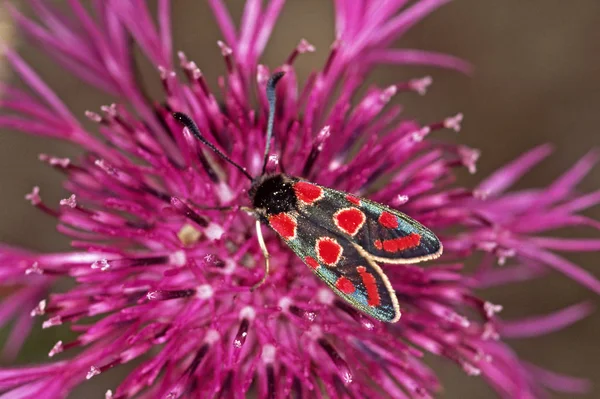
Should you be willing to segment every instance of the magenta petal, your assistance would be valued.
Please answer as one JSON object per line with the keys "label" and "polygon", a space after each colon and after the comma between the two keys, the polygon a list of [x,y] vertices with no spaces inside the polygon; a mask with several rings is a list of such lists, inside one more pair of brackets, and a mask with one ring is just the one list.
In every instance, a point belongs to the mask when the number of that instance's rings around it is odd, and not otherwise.
{"label": "magenta petal", "polygon": [[569,326],[591,314],[595,308],[591,302],[582,302],[547,315],[532,317],[515,321],[503,321],[501,325],[501,336],[509,338],[524,338],[535,337],[540,335],[554,332]]}
{"label": "magenta petal", "polygon": [[[0,395],[0,399],[31,399],[35,398],[40,397],[41,390],[46,386],[47,382],[42,380],[37,382],[26,385],[21,386],[6,392]],[[56,398],[56,396],[47,396],[52,398]],[[44,393],[49,394],[47,391]]]}
{"label": "magenta petal", "polygon": [[559,197],[574,189],[577,184],[586,176],[597,163],[600,158],[600,150],[592,150],[578,161],[571,169],[566,172],[551,185],[548,190],[552,194]]}
{"label": "magenta petal", "polygon": [[519,250],[523,255],[544,263],[562,273],[598,294],[600,294],[600,281],[595,276],[563,258],[547,251],[524,245]]}
{"label": "magenta petal", "polygon": [[158,11],[160,39],[163,47],[163,51],[166,56],[173,54],[172,43],[171,15],[170,9],[171,5],[171,0],[159,0],[158,7]]}
{"label": "magenta petal", "polygon": [[582,158],[569,170],[561,176],[545,190],[545,194],[533,205],[537,207],[542,207],[565,198],[586,175],[587,175],[597,162],[600,157],[600,151],[592,150]]}
{"label": "magenta petal", "polygon": [[284,5],[285,0],[274,0],[269,3],[262,16],[262,23],[259,27],[255,36],[254,51],[254,56],[258,57],[262,54],[267,43],[272,33],[273,28]]}
{"label": "magenta petal", "polygon": [[[391,19],[381,26],[378,26],[379,29],[375,29],[373,40],[378,42],[380,41],[385,42],[406,32],[411,27],[432,12],[444,4],[449,2],[451,0],[421,0],[415,2],[405,9],[400,12],[400,14]],[[358,7],[355,12],[359,12]],[[355,26],[359,27],[356,23]]]}
{"label": "magenta petal", "polygon": [[531,372],[532,376],[540,381],[544,385],[549,388],[558,392],[561,392],[577,394],[583,394],[589,392],[592,388],[591,382],[585,379],[568,376],[543,369],[529,363],[524,362],[527,369]]}
{"label": "magenta petal", "polygon": [[596,191],[591,193],[580,196],[556,207],[555,211],[559,213],[572,213],[583,210],[596,205],[600,203],[600,191]]}
{"label": "magenta petal", "polygon": [[480,289],[482,289],[513,283],[527,281],[540,277],[548,273],[547,272],[546,268],[538,267],[529,264],[525,265],[508,266],[500,268],[493,268],[477,272],[474,277],[475,281],[474,286]]}
{"label": "magenta petal", "polygon": [[39,95],[43,99],[59,114],[63,117],[65,121],[69,123],[74,127],[79,127],[79,124],[67,107],[56,95],[25,62],[21,57],[11,50],[5,49],[4,54],[15,70],[31,88],[35,90]]}
{"label": "magenta petal", "polygon": [[530,169],[552,153],[553,149],[550,145],[546,144],[534,148],[495,172],[479,184],[478,189],[488,195],[493,196],[500,194],[512,185]]}
{"label": "magenta petal", "polygon": [[226,42],[232,45],[237,44],[237,37],[236,30],[234,26],[230,15],[226,7],[221,0],[208,0],[209,4],[211,7],[218,23],[224,38]]}
{"label": "magenta petal", "polygon": [[13,360],[18,354],[23,344],[29,335],[33,322],[33,318],[29,314],[25,313],[20,315],[13,327],[11,332],[2,351],[1,356],[4,359]]}
{"label": "magenta petal", "polygon": [[536,245],[548,249],[562,251],[600,251],[600,239],[569,239],[563,238],[541,237],[534,237],[529,240]]}
{"label": "magenta petal", "polygon": [[441,53],[420,50],[406,49],[389,49],[384,50],[377,50],[370,54],[369,58],[372,62],[384,64],[434,66],[449,69],[453,69],[466,74],[471,74],[473,69],[472,65],[465,61],[455,57]]}
{"label": "magenta petal", "polygon": [[0,389],[10,388],[20,384],[53,375],[56,371],[60,370],[60,363],[55,363],[55,364],[40,366],[9,369],[4,369],[0,368]]}

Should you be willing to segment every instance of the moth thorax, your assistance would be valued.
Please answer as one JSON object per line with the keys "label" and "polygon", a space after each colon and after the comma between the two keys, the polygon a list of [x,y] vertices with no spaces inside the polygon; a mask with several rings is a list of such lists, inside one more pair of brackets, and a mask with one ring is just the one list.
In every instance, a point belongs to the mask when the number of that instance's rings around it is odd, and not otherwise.
{"label": "moth thorax", "polygon": [[253,207],[257,210],[263,210],[266,214],[271,215],[287,212],[295,208],[297,200],[295,194],[292,183],[287,177],[281,174],[260,177],[253,185],[250,191],[250,196],[253,203]]}

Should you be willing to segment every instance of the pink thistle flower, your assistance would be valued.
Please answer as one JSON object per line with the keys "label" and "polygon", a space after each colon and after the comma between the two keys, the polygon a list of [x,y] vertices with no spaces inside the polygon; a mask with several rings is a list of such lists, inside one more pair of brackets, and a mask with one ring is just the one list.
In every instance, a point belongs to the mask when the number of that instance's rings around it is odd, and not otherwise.
{"label": "pink thistle flower", "polygon": [[[336,1],[336,37],[324,66],[299,87],[293,65],[298,56],[316,49],[303,39],[275,69],[287,73],[279,85],[274,146],[268,167],[384,203],[413,216],[439,234],[447,253],[428,267],[398,266],[384,268],[404,310],[396,325],[374,321],[340,300],[271,232],[265,236],[273,267],[265,285],[252,292],[248,289],[262,277],[262,256],[250,217],[239,211],[219,211],[206,208],[247,205],[248,182],[239,170],[215,157],[173,119],[174,110],[191,115],[205,136],[253,175],[260,173],[267,121],[267,101],[263,90],[271,71],[259,62],[284,1],[247,1],[239,28],[235,27],[222,0],[209,0],[224,39],[219,44],[225,65],[217,94],[211,92],[198,65],[179,52],[180,66],[173,65],[169,0],[159,0],[156,25],[144,1],[94,1],[95,18],[74,0],[68,17],[42,2],[32,2],[41,22],[31,20],[10,8],[21,29],[61,65],[86,83],[115,96],[119,102],[85,115],[99,126],[90,133],[16,52],[4,47],[4,54],[30,91],[4,85],[0,126],[78,143],[85,152],[77,161],[42,154],[39,158],[65,175],[65,187],[73,194],[55,206],[43,202],[36,187],[27,197],[34,206],[57,219],[59,232],[72,238],[73,252],[38,254],[6,247],[0,248],[0,285],[11,288],[1,305],[0,324],[17,317],[5,354],[13,357],[31,327],[31,315],[44,317],[43,329],[67,323],[78,336],[70,342],[58,341],[48,352],[54,362],[38,366],[0,369],[0,389],[10,397],[65,398],[74,387],[108,370],[141,358],[141,363],[105,397],[242,397],[252,389],[261,397],[364,397],[429,398],[442,388],[422,357],[427,352],[451,360],[471,375],[480,375],[504,397],[538,398],[545,388],[568,392],[586,391],[587,381],[557,375],[520,360],[501,339],[508,337],[532,337],[558,329],[588,315],[591,309],[585,302],[552,314],[521,321],[505,321],[496,316],[501,307],[482,300],[473,291],[478,288],[535,278],[553,267],[596,293],[600,291],[599,281],[552,251],[598,251],[599,239],[560,239],[537,235],[551,229],[577,224],[600,228],[600,223],[577,213],[600,202],[600,193],[576,195],[574,187],[595,161],[593,152],[548,188],[505,194],[506,188],[550,152],[541,146],[504,167],[473,190],[455,186],[454,169],[464,167],[474,173],[478,153],[468,147],[438,143],[430,138],[439,129],[459,130],[462,114],[426,125],[400,118],[400,107],[387,104],[401,90],[424,94],[432,78],[415,79],[383,88],[372,87],[360,98],[357,91],[372,69],[381,63],[434,65],[466,72],[471,68],[465,62],[446,55],[422,51],[390,48],[391,43],[446,0],[390,1],[383,4]],[[164,90],[164,103],[151,103],[139,85],[132,57],[132,40],[155,66]],[[474,274],[462,272],[464,262],[480,250],[487,254]],[[65,293],[48,292],[53,280],[70,278],[77,284]],[[184,70],[186,81],[176,76],[177,68]]]}

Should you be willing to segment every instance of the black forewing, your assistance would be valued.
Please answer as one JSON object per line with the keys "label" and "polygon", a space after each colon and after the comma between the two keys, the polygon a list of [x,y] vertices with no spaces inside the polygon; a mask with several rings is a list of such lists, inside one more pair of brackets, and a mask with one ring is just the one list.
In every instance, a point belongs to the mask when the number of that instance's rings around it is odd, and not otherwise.
{"label": "black forewing", "polygon": [[[295,211],[290,212],[297,222],[297,233],[295,238],[288,240],[284,239],[285,243],[323,280],[328,284],[335,293],[352,305],[373,317],[386,322],[396,322],[400,316],[399,307],[395,293],[388,280],[379,267],[373,260],[360,254],[360,250],[345,236],[336,232],[330,224],[325,223],[319,216],[322,212],[312,212],[327,202],[319,203],[309,206],[301,206]],[[327,265],[319,258],[316,247],[317,241],[324,238],[334,240],[342,247],[342,253],[338,262],[334,265]],[[337,282],[343,277],[350,282],[341,285],[346,288],[344,293]],[[349,283],[354,288],[354,292],[349,292]],[[317,268],[311,259],[315,260],[318,264]],[[365,269],[360,269],[361,265]]]}
{"label": "black forewing", "polygon": [[[415,220],[400,212],[382,204],[363,198],[350,195],[340,191],[322,187],[325,191],[324,197],[310,207],[306,206],[304,208],[309,215],[311,221],[321,221],[333,227],[336,231],[352,240],[358,245],[376,261],[390,263],[405,264],[416,263],[436,258],[440,256],[443,250],[442,244],[433,232]],[[365,223],[354,236],[349,236],[335,226],[333,216],[339,209],[355,207],[362,211],[366,217]],[[397,227],[389,228],[382,225],[379,219],[384,212],[394,215],[397,221]],[[401,250],[390,251],[397,242],[402,246],[408,243],[416,244],[418,239],[418,244]]]}

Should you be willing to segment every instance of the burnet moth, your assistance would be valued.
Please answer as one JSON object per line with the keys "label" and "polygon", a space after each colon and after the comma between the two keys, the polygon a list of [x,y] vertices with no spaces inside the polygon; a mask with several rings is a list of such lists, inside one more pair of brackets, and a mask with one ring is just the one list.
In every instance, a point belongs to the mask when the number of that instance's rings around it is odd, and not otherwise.
{"label": "burnet moth", "polygon": [[259,243],[265,258],[265,273],[263,278],[255,287],[261,285],[267,277],[269,268],[269,255],[262,236],[261,223],[271,227],[299,258],[338,295],[356,308],[377,319],[386,322],[397,322],[401,315],[397,298],[394,290],[378,263],[399,264],[410,264],[438,258],[443,252],[442,243],[429,229],[403,213],[378,203],[281,173],[275,174],[266,173],[275,114],[275,86],[282,76],[282,72],[271,75],[266,88],[269,110],[266,146],[264,153],[262,172],[259,176],[254,177],[204,138],[193,120],[183,113],[175,113],[174,117],[198,139],[226,161],[241,171],[251,182],[249,193],[252,208],[241,208],[256,216],[256,230]]}

